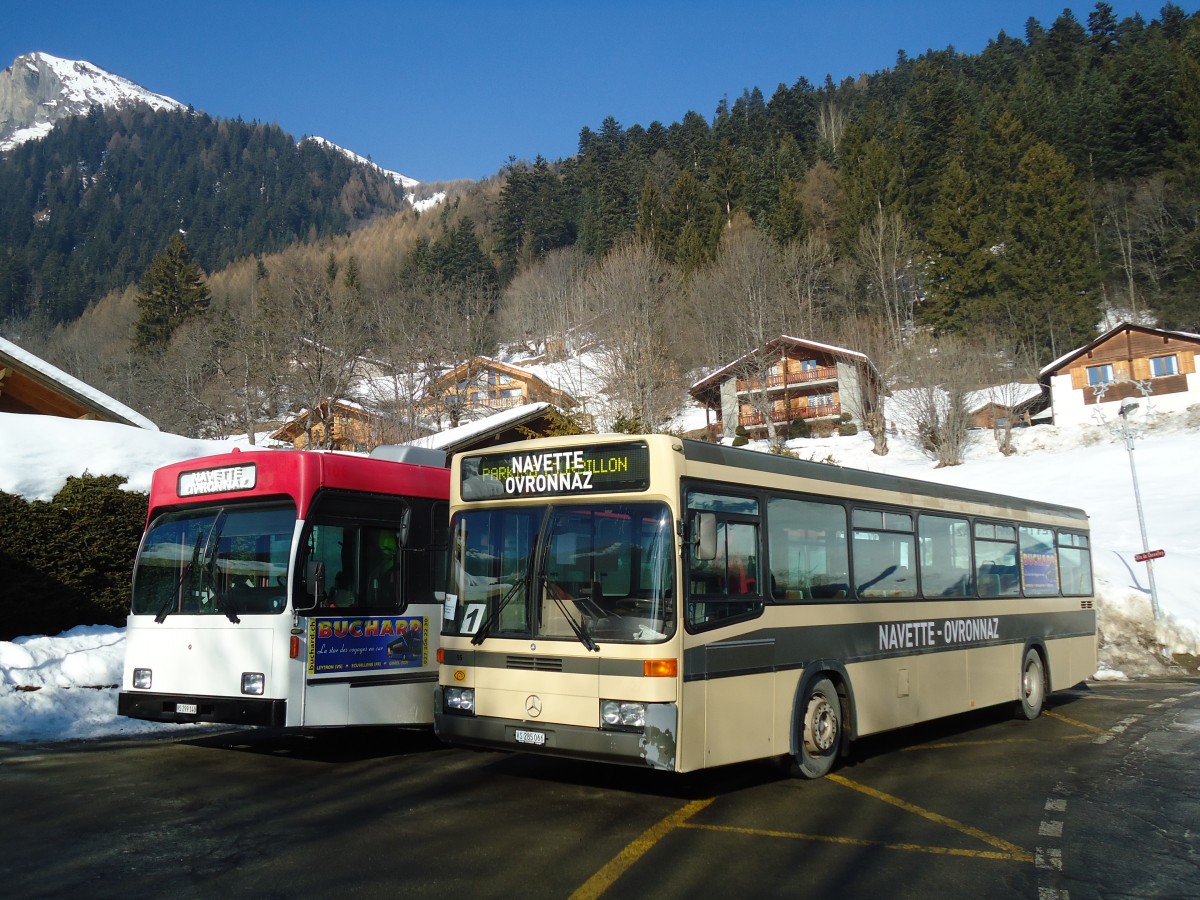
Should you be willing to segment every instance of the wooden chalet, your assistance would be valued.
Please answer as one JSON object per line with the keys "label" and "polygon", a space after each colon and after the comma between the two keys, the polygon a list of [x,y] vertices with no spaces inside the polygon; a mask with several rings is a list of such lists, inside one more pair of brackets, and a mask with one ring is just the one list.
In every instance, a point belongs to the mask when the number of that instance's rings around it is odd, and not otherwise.
{"label": "wooden chalet", "polygon": [[0,338],[0,412],[44,415],[118,423],[155,431],[159,428],[150,420],[130,408],[5,339]]}
{"label": "wooden chalet", "polygon": [[325,445],[325,434],[328,427],[331,440],[327,449],[355,452],[368,452],[385,441],[381,437],[381,420],[361,405],[343,400],[322,402],[318,421],[309,429],[313,411],[304,409],[267,437],[271,440],[285,442],[300,450]]}
{"label": "wooden chalet", "polygon": [[1040,371],[1041,382],[1048,386],[1055,425],[1073,425],[1088,422],[1097,408],[1111,407],[1114,414],[1124,399],[1147,400],[1156,412],[1181,411],[1200,401],[1200,378],[1197,374],[1197,356],[1200,352],[1200,335],[1124,323],[1054,361]]}
{"label": "wooden chalet", "polygon": [[1003,385],[972,392],[968,398],[971,427],[992,430],[1013,426],[1030,426],[1034,415],[1046,406],[1045,392],[1041,384],[1014,383],[1009,385]]}
{"label": "wooden chalet", "polygon": [[769,437],[768,421],[786,438],[787,426],[798,419],[806,422],[812,435],[830,435],[845,420],[864,428],[866,417],[879,409],[882,379],[872,360],[859,352],[784,335],[730,363],[693,385],[688,393],[705,408],[710,433],[729,439],[740,425],[752,439]]}
{"label": "wooden chalet", "polygon": [[445,413],[454,425],[486,416],[498,411],[540,402],[549,403],[561,409],[568,409],[578,405],[572,396],[548,384],[536,375],[524,369],[487,357],[480,356],[459,365],[432,381],[428,386],[426,412],[439,420]]}

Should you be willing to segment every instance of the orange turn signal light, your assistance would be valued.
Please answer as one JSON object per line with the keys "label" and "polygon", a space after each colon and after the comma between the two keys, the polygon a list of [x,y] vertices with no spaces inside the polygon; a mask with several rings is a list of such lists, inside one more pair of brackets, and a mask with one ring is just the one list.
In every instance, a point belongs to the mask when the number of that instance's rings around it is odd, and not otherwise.
{"label": "orange turn signal light", "polygon": [[300,642],[298,636],[293,635],[290,639],[290,658],[294,659],[298,659],[300,655]]}
{"label": "orange turn signal light", "polygon": [[673,678],[677,676],[678,672],[678,660],[674,658],[669,659],[648,659],[643,661],[643,673],[644,677],[666,677]]}
{"label": "orange turn signal light", "polygon": [[440,647],[436,650],[436,660],[439,665],[444,664],[444,649]]}

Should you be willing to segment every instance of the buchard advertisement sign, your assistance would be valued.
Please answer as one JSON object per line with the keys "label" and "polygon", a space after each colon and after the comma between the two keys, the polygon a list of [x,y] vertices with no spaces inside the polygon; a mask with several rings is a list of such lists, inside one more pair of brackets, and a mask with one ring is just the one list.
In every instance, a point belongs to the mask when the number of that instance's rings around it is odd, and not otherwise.
{"label": "buchard advertisement sign", "polygon": [[428,631],[426,618],[418,616],[376,616],[355,618],[313,618],[309,624],[308,674],[350,673],[368,670],[415,668],[424,666],[428,659]]}

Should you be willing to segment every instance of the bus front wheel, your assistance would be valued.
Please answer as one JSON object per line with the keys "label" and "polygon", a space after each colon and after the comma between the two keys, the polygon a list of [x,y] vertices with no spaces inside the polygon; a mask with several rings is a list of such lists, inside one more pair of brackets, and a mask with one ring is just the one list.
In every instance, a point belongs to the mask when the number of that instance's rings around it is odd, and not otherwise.
{"label": "bus front wheel", "polygon": [[797,743],[796,762],[802,776],[812,779],[823,777],[831,770],[837,755],[841,739],[842,719],[840,699],[832,682],[825,677],[815,681],[808,689],[798,712],[801,717],[799,739]]}
{"label": "bus front wheel", "polygon": [[1033,720],[1039,717],[1043,709],[1046,693],[1046,681],[1044,665],[1040,654],[1037,649],[1030,647],[1025,652],[1021,675],[1021,686],[1019,708],[1019,716],[1028,720]]}

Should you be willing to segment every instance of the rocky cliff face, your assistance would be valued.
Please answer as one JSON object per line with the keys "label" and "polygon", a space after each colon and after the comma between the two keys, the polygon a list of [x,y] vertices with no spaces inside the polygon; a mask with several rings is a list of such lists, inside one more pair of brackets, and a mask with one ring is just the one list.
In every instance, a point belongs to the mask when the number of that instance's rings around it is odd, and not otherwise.
{"label": "rocky cliff face", "polygon": [[0,73],[0,152],[24,141],[44,136],[58,120],[68,116],[85,114],[96,106],[119,108],[134,103],[148,104],[157,109],[182,108],[182,104],[168,97],[150,92],[127,80],[111,74],[87,62],[64,60],[41,52],[18,57],[9,68]]}

